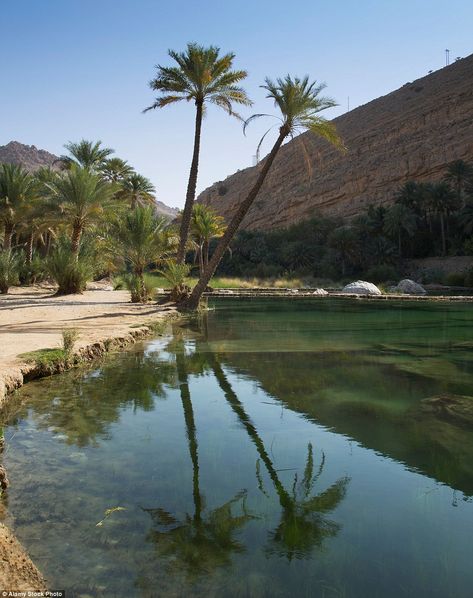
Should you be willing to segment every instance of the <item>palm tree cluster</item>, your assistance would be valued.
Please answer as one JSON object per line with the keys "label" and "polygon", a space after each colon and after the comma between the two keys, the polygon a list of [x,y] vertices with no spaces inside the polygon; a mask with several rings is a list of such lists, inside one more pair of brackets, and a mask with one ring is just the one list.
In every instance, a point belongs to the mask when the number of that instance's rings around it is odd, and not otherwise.
{"label": "palm tree cluster", "polygon": [[141,259],[129,248],[130,239],[125,238],[123,231],[131,219],[134,235],[142,235],[141,241],[146,240],[145,227],[151,227],[153,232],[152,244],[155,250],[150,261],[161,259],[166,243],[172,244],[168,236],[165,241],[160,235],[165,223],[157,216],[153,207],[155,188],[146,178],[136,173],[126,161],[111,156],[114,150],[102,146],[101,142],[82,141],[65,145],[69,153],[63,156],[51,167],[44,167],[31,174],[19,165],[3,164],[0,168],[0,220],[3,229],[2,248],[0,255],[0,268],[1,292],[7,292],[10,285],[20,281],[30,283],[48,275],[58,282],[58,293],[75,293],[83,290],[87,281],[93,277],[107,272],[107,257],[113,254],[114,267],[118,270],[121,261],[129,263],[134,274],[139,276],[142,268]]}
{"label": "palm tree cluster", "polygon": [[[220,48],[189,43],[184,52],[169,51],[172,66],[156,66],[157,72],[149,86],[158,93],[155,102],[144,111],[165,107],[181,101],[192,102],[195,107],[194,143],[184,208],[178,220],[176,233],[156,216],[153,206],[154,187],[146,178],[136,173],[128,163],[113,155],[114,151],[98,142],[83,141],[65,145],[68,153],[60,158],[57,169],[43,169],[32,175],[19,166],[4,165],[0,173],[0,219],[3,224],[3,240],[0,261],[1,291],[6,292],[19,276],[25,283],[37,277],[37,256],[42,257],[41,265],[58,283],[60,293],[81,292],[91,276],[121,268],[127,272],[126,280],[134,301],[145,301],[148,296],[144,276],[145,270],[152,266],[159,267],[173,287],[172,297],[184,307],[195,308],[258,194],[283,143],[303,131],[309,131],[342,149],[343,145],[332,123],[320,116],[322,111],[335,105],[333,99],[320,95],[325,85],[288,75],[275,81],[267,78],[262,87],[278,111],[277,138],[269,154],[259,165],[258,177],[227,226],[210,208],[195,202],[203,118],[209,105],[215,105],[244,123],[244,129],[255,118],[268,115],[257,114],[244,121],[234,107],[253,104],[240,84],[248,72],[233,68],[234,53],[221,54]],[[184,283],[192,265],[184,263],[190,251],[199,265],[199,281],[192,291]],[[213,253],[210,246],[213,238],[218,240]]]}
{"label": "palm tree cluster", "polygon": [[[367,207],[355,218],[348,222],[340,217],[325,217],[318,215],[285,229],[269,231],[241,231],[232,242],[232,256],[224,258],[217,271],[221,275],[269,278],[281,276],[303,276],[335,280],[356,276],[375,282],[382,282],[397,279],[404,259],[449,255],[473,255],[473,166],[460,159],[449,164],[444,174],[435,182],[421,182],[409,181],[392,194],[390,207],[367,201]],[[442,282],[441,273],[436,273],[440,278],[434,282]]]}

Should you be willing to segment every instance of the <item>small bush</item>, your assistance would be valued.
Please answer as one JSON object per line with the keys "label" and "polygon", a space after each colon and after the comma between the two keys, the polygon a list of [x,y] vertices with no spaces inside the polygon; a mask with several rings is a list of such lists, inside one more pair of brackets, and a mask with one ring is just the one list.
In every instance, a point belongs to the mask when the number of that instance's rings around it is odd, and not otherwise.
{"label": "small bush", "polygon": [[32,260],[29,264],[25,262],[21,265],[19,276],[22,284],[33,284],[44,281],[48,273],[46,261],[36,254],[35,253]]}
{"label": "small bush", "polygon": [[0,251],[0,293],[4,294],[8,293],[9,287],[19,283],[19,278],[20,260],[17,255],[9,251]]}
{"label": "small bush", "polygon": [[469,287],[472,288],[473,286],[473,268],[471,268],[465,272],[464,275],[464,283],[465,287]]}
{"label": "small bush", "polygon": [[[147,277],[143,277],[143,281],[139,276],[132,274],[126,274],[122,276],[123,285],[130,291],[131,297],[131,301],[134,303],[145,303],[151,299],[152,299],[154,291],[154,286],[151,280]],[[124,287],[117,287],[115,284],[115,289]]]}
{"label": "small bush", "polygon": [[449,286],[461,286],[459,287],[465,286],[465,273],[461,272],[451,272],[445,276],[445,284]]}
{"label": "small bush", "polygon": [[418,273],[415,279],[422,284],[443,284],[445,278],[445,274],[443,270],[439,268],[426,268],[426,269]]}
{"label": "small bush", "polygon": [[78,330],[74,328],[71,328],[62,330],[63,349],[66,357],[70,357],[73,351],[75,342],[77,341],[79,334]]}
{"label": "small bush", "polygon": [[367,281],[377,284],[382,282],[395,281],[399,278],[399,273],[396,268],[390,265],[386,264],[381,264],[379,265],[373,266],[366,272],[365,277]]}
{"label": "small bush", "polygon": [[47,261],[47,268],[50,274],[59,286],[57,294],[71,294],[82,293],[85,289],[88,281],[92,280],[94,275],[94,266],[93,257],[86,249],[82,250],[77,258],[72,254],[69,242],[63,239],[59,241],[52,254]]}

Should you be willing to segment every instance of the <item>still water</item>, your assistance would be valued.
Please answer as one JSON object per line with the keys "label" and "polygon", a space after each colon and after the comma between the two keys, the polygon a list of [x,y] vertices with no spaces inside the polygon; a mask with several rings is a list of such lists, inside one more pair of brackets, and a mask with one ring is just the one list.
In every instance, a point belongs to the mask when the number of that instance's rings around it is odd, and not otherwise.
{"label": "still water", "polygon": [[[3,498],[3,514],[53,587],[67,589],[70,596],[293,596],[381,598],[398,597],[471,597],[473,589],[473,307],[467,304],[385,303],[339,300],[293,301],[283,299],[237,301],[224,299],[201,317],[173,324],[157,338],[92,367],[26,385],[4,415],[6,447],[2,458],[12,484]],[[438,396],[454,398],[453,408],[427,400]]]}

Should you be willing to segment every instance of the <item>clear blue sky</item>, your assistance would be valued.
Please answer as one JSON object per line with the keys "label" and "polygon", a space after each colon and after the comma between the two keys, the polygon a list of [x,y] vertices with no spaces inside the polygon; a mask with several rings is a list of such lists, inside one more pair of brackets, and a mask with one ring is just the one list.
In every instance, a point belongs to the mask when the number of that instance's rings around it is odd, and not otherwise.
{"label": "clear blue sky", "polygon": [[[0,13],[2,55],[0,105],[0,146],[14,139],[59,154],[67,140],[100,139],[156,184],[159,199],[172,206],[183,206],[192,147],[194,108],[191,103],[142,114],[142,109],[152,103],[153,95],[148,85],[157,63],[168,64],[167,48],[182,50],[188,41],[219,45],[223,51],[236,52],[236,66],[249,70],[246,87],[255,103],[252,112],[271,112],[272,106],[258,87],[266,75],[305,74],[327,83],[327,92],[341,105],[327,114],[330,118],[345,111],[348,97],[353,108],[445,65],[445,47],[451,50],[451,59],[473,53],[473,2],[469,0],[343,0],[334,1],[304,0],[239,0],[235,2],[212,0],[169,2],[154,0],[3,0]],[[204,123],[199,190],[250,164],[264,123],[257,124],[245,138],[238,122],[211,107]]]}

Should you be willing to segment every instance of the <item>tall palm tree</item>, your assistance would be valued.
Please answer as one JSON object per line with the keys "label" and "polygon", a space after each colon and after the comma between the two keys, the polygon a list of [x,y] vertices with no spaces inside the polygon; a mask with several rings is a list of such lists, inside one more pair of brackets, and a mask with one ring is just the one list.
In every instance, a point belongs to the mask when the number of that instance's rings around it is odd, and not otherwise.
{"label": "tall palm tree", "polygon": [[358,236],[355,230],[352,226],[345,225],[334,229],[327,239],[328,244],[338,253],[342,268],[342,276],[345,276],[346,272],[346,266],[348,261],[355,262],[360,258],[360,245]]}
{"label": "tall palm tree", "polygon": [[191,235],[196,243],[198,248],[199,266],[200,276],[208,265],[209,259],[209,246],[212,239],[221,237],[225,230],[224,218],[218,215],[213,209],[205,205],[196,203],[193,208],[191,224]]}
{"label": "tall palm tree", "polygon": [[138,293],[132,293],[132,302],[146,302],[147,298],[144,276],[145,268],[151,263],[163,259],[167,253],[175,249],[172,238],[166,230],[167,223],[165,219],[156,215],[154,209],[150,206],[138,206],[133,210],[128,211],[125,215],[121,215],[112,222],[109,232],[111,243],[111,249],[115,254],[117,243],[120,248],[123,260],[127,264],[138,281]]}
{"label": "tall palm tree", "polygon": [[121,183],[134,173],[133,167],[129,165],[127,161],[117,157],[113,157],[106,160],[100,168],[103,177],[110,182],[117,183]]}
{"label": "tall palm tree", "polygon": [[83,139],[78,142],[69,142],[64,146],[68,151],[70,155],[61,155],[58,162],[67,170],[74,163],[85,169],[96,171],[101,169],[110,155],[114,153],[113,149],[102,146],[102,141],[93,142]]}
{"label": "tall palm tree", "polygon": [[16,226],[22,219],[26,208],[34,195],[34,180],[30,173],[20,166],[12,164],[2,164],[0,167],[0,219],[4,224],[3,250],[10,251],[11,247],[12,236]]}
{"label": "tall palm tree", "polygon": [[455,192],[451,188],[447,182],[443,181],[429,185],[429,203],[433,212],[438,215],[440,221],[440,225],[442,249],[442,255],[446,256],[446,237],[445,224],[451,211],[457,207],[457,197]]}
{"label": "tall palm tree", "polygon": [[[319,115],[321,111],[336,105],[333,99],[319,95],[325,86],[314,82],[310,83],[308,77],[301,79],[288,75],[283,79],[279,78],[274,82],[267,78],[263,87],[267,92],[267,97],[272,99],[281,112],[279,134],[271,151],[263,162],[257,179],[247,196],[239,205],[218,245],[205,271],[194,288],[190,297],[185,302],[185,308],[196,309],[201,297],[223,256],[228,248],[240,225],[257,196],[280,148],[287,137],[293,137],[302,131],[308,131],[326,140],[339,148],[343,148],[341,140],[336,130],[335,125]],[[253,119],[263,115],[257,114],[247,120],[245,126]]]}
{"label": "tall palm tree", "polygon": [[470,164],[460,159],[449,164],[444,178],[446,182],[451,184],[456,194],[459,205],[463,204],[463,196],[465,189],[468,184],[473,184],[473,165]]}
{"label": "tall palm tree", "polygon": [[384,227],[385,231],[388,235],[397,239],[399,258],[402,258],[402,242],[403,234],[407,234],[410,238],[415,234],[416,228],[416,217],[412,210],[403,203],[396,203],[387,210],[385,217]]}
{"label": "tall palm tree", "polygon": [[220,56],[220,48],[213,46],[205,47],[195,43],[189,43],[185,52],[169,50],[168,54],[175,61],[176,66],[165,67],[157,65],[157,75],[150,83],[150,88],[159,93],[155,102],[144,111],[161,108],[180,101],[194,102],[196,108],[194,142],[193,154],[187,188],[185,204],[180,225],[180,241],[176,259],[179,264],[184,262],[189,233],[192,210],[195,199],[199,162],[202,121],[206,104],[213,104],[223,109],[229,114],[238,117],[233,108],[233,104],[252,105],[245,91],[237,84],[248,76],[245,70],[233,70],[234,52]]}
{"label": "tall palm tree", "polygon": [[86,228],[97,221],[112,205],[111,201],[115,191],[114,186],[107,182],[99,175],[86,168],[73,163],[63,175],[53,182],[48,184],[50,198],[52,202],[59,210],[62,218],[72,227],[71,244],[71,249],[74,256],[78,257],[82,234]]}
{"label": "tall palm tree", "polygon": [[141,206],[154,203],[155,186],[147,178],[137,173],[133,173],[121,182],[121,188],[118,194],[118,198],[128,200],[131,209],[133,209],[140,205]]}

